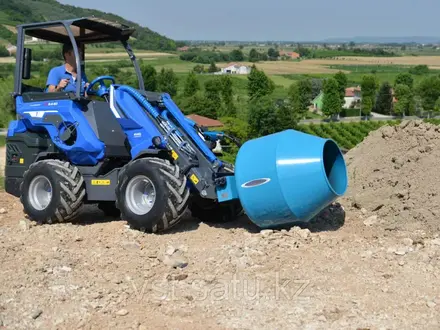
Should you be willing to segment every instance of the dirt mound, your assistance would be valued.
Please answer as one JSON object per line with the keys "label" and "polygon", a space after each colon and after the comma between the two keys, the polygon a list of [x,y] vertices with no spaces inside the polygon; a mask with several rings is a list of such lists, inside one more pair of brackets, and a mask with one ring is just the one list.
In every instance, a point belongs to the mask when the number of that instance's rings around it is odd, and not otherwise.
{"label": "dirt mound", "polygon": [[408,121],[396,126],[385,126],[373,132],[360,144],[346,154],[349,177],[349,188],[345,200],[350,202],[345,204],[361,209],[363,213],[372,212],[377,216],[377,225],[383,225],[391,229],[437,231],[440,227],[440,222],[438,216],[440,212],[440,174],[439,170],[440,156],[440,127],[420,121]]}

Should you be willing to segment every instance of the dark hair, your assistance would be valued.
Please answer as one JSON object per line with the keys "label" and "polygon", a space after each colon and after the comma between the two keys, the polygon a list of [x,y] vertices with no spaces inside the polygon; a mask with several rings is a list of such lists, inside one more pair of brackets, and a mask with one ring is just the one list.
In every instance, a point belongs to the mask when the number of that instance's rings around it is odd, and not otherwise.
{"label": "dark hair", "polygon": [[73,46],[71,42],[67,42],[63,44],[62,51],[63,57],[65,60],[65,54],[68,52],[73,50]]}

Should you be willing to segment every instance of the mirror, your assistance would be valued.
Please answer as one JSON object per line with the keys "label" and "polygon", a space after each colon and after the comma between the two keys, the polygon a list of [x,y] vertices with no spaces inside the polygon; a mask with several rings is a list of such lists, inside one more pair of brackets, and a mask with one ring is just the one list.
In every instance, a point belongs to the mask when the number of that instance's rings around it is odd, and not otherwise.
{"label": "mirror", "polygon": [[31,68],[32,54],[32,50],[29,48],[24,48],[23,66],[22,79],[30,79],[31,75]]}

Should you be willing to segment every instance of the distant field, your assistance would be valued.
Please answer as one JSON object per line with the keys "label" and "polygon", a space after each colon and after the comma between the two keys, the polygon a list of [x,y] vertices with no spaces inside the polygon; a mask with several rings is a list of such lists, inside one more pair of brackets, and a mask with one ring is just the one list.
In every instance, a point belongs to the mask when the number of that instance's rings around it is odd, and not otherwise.
{"label": "distant field", "polygon": [[[339,70],[331,69],[323,65],[312,63],[314,62],[302,61],[263,61],[254,64],[259,68],[264,71],[269,75],[274,74],[323,74],[328,73],[330,74],[338,72]],[[251,66],[254,63],[246,62],[241,62],[242,64]],[[228,63],[218,63],[217,66],[223,66]]]}
{"label": "distant field", "polygon": [[[256,65],[268,74],[332,74],[340,70],[348,74],[351,70],[356,71],[356,65],[361,65],[392,66],[396,66],[396,70],[389,70],[397,72],[400,66],[403,70],[407,70],[402,66],[413,66],[421,64],[426,64],[432,69],[440,69],[440,56],[408,56],[404,57],[342,57],[334,59],[313,59],[298,61],[268,61],[256,63]],[[243,64],[252,65],[252,63],[243,62]],[[227,63],[218,63],[218,65],[224,65]],[[344,69],[344,66],[351,66],[348,70],[348,67]]]}
{"label": "distant field", "polygon": [[[96,53],[90,52],[92,53],[86,54],[86,60],[104,62],[111,60],[128,59],[128,55],[124,52],[100,53]],[[136,52],[136,57],[140,59],[141,57],[146,59],[150,58],[165,57],[175,57],[176,55],[168,53],[140,51],[141,52]],[[15,57],[0,57],[0,63],[15,63]]]}
{"label": "distant field", "polygon": [[361,65],[365,64],[396,65],[417,65],[424,64],[430,66],[440,66],[440,56],[412,56],[390,57],[355,57],[345,56],[343,57],[338,57],[335,59],[314,59],[306,60],[299,62],[305,65],[306,64],[312,63],[316,65],[334,65],[338,64],[351,65],[349,64],[355,65],[356,64]]}
{"label": "distant field", "polygon": [[[268,61],[256,63],[256,66],[266,72],[274,81],[279,86],[287,87],[291,84],[293,80],[301,79],[305,75],[312,77],[327,77],[339,71],[342,71],[348,74],[349,84],[359,84],[364,74],[375,73],[380,81],[394,81],[395,77],[401,72],[407,72],[410,67],[420,64],[426,64],[432,69],[440,70],[440,56],[407,56],[405,57],[394,57],[390,58],[374,57],[342,57],[335,59],[314,59],[298,61]],[[189,73],[197,63],[180,60],[177,55],[169,53],[161,52],[135,51],[138,59],[155,67],[159,72],[162,68],[173,69],[175,73],[183,74]],[[86,58],[88,62],[97,65],[105,65],[110,62],[117,63],[125,71],[133,71],[126,66],[131,66],[127,54],[119,49],[101,49],[101,53],[95,52],[99,48],[90,48]],[[10,57],[8,58],[0,58],[0,63],[14,63],[16,58]],[[219,67],[224,67],[228,63],[215,63]],[[241,62],[246,65],[251,65],[254,63],[246,62]],[[238,76],[239,79],[244,78],[245,80],[246,76]],[[415,76],[414,79],[417,80],[422,77]],[[127,64],[122,66],[123,61]],[[204,64],[205,68],[210,65]]]}
{"label": "distant field", "polygon": [[[108,59],[123,58],[127,58],[128,56],[126,52],[115,52],[111,53],[92,53],[86,54],[86,60],[89,59]],[[147,57],[163,57],[163,56],[167,57],[176,56],[176,55],[168,53],[158,52],[154,52],[138,51],[140,52],[135,52],[136,57],[140,58]]]}

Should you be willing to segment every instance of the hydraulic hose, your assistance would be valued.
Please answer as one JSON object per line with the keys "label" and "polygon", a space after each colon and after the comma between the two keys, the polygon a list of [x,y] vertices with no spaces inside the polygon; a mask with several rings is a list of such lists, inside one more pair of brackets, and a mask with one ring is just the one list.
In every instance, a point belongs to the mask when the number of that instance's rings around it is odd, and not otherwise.
{"label": "hydraulic hose", "polygon": [[117,88],[123,91],[125,91],[132,96],[148,110],[151,115],[155,118],[159,117],[159,112],[148,102],[144,96],[135,89],[129,86],[124,85]]}
{"label": "hydraulic hose", "polygon": [[176,119],[188,135],[190,136],[210,162],[215,163],[213,162],[218,162],[221,167],[222,163],[206,145],[204,142],[196,132],[194,128],[188,123],[185,117],[174,102],[173,102],[168,94],[163,94],[163,101],[165,105],[168,110]]}
{"label": "hydraulic hose", "polygon": [[180,146],[184,142],[182,138],[173,132],[173,129],[169,122],[165,120],[163,120],[159,112],[148,102],[144,96],[135,89],[126,85],[124,85],[119,87],[120,90],[126,92],[133,97],[157,120],[159,125],[165,130],[167,134],[176,144]]}
{"label": "hydraulic hose", "polygon": [[[194,129],[187,123],[184,116],[170,98],[168,94],[163,94],[163,100],[167,109],[176,119],[182,127],[186,134],[190,136],[210,162],[219,162],[221,163],[196,133]],[[176,144],[180,146],[186,142],[177,134],[173,132],[174,130],[170,121],[163,118],[159,112],[148,102],[144,96],[135,89],[127,85],[119,86],[119,90],[125,91],[134,98],[158,121],[160,126],[167,132]]]}

